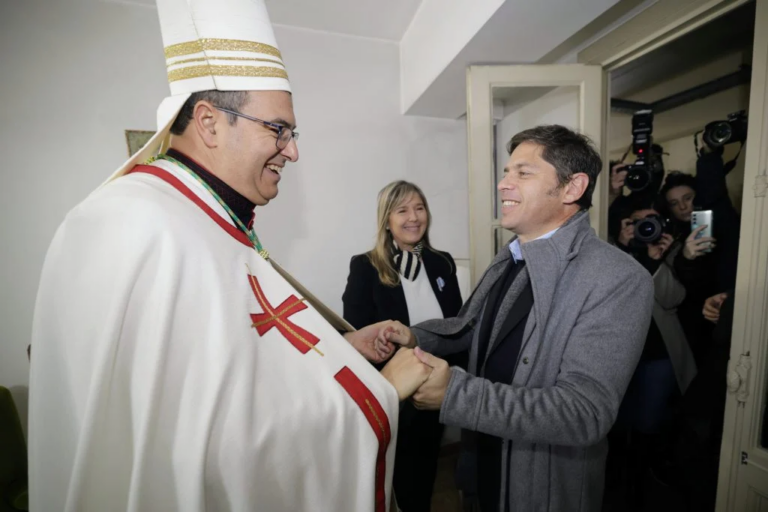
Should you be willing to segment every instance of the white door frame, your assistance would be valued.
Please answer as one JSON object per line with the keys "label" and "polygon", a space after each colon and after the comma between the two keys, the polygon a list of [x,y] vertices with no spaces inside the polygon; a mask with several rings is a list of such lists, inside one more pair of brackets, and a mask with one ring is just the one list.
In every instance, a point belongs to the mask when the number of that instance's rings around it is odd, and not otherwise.
{"label": "white door frame", "polygon": [[739,255],[731,355],[728,377],[736,389],[727,398],[718,488],[717,511],[764,510],[768,505],[768,449],[761,446],[759,436],[763,409],[766,405],[768,381],[768,326],[766,322],[768,306],[768,205],[766,201],[768,156],[768,0],[757,0],[756,25],[749,109],[749,128],[745,159],[745,192],[743,196]]}
{"label": "white door frame", "polygon": [[[470,66],[467,71],[467,115],[469,167],[470,260],[470,281],[473,288],[494,256],[494,232],[499,223],[494,216],[494,188],[496,184],[492,174],[494,168],[493,111],[493,89],[504,87],[558,87],[567,86],[578,87],[580,100],[578,129],[592,138],[598,148],[604,139],[605,99],[603,73],[601,67],[578,64],[535,65]],[[593,198],[594,205],[590,214],[594,227],[607,230],[607,188],[598,182]]]}

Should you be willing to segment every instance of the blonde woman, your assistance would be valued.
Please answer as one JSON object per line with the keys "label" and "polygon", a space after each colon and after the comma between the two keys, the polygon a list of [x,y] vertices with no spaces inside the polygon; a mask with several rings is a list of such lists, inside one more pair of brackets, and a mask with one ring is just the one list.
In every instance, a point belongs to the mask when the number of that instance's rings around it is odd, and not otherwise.
{"label": "blonde woman", "polygon": [[[345,319],[358,328],[383,320],[396,320],[408,326],[430,319],[454,317],[462,305],[454,260],[449,253],[433,249],[429,241],[430,214],[426,198],[417,185],[404,181],[394,181],[380,191],[378,198],[377,221],[378,229],[375,247],[365,254],[354,256],[351,261],[348,281],[343,297]],[[439,422],[437,411],[417,411],[410,402],[404,402],[400,413],[394,481],[395,493],[398,505],[403,512],[429,511],[443,427]]]}

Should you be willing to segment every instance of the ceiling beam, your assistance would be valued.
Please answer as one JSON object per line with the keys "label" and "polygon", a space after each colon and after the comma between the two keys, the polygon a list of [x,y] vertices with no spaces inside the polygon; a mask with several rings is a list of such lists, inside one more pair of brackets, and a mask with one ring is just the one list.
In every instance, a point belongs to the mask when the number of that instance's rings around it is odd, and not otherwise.
{"label": "ceiling beam", "polygon": [[751,77],[751,66],[742,65],[738,71],[718,78],[651,103],[645,103],[617,98],[611,98],[611,110],[616,112],[633,113],[638,110],[650,109],[656,114],[671,110],[729,89],[750,83]]}

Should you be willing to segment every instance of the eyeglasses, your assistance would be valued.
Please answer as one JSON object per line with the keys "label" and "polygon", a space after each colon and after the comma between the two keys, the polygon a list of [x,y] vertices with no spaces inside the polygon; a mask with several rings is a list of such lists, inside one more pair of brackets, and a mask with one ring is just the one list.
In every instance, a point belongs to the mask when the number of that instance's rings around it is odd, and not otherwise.
{"label": "eyeglasses", "polygon": [[287,147],[291,140],[298,141],[300,134],[285,126],[278,124],[262,120],[236,111],[216,106],[215,108],[223,112],[259,123],[273,130],[277,133],[276,147],[281,150],[285,149]]}

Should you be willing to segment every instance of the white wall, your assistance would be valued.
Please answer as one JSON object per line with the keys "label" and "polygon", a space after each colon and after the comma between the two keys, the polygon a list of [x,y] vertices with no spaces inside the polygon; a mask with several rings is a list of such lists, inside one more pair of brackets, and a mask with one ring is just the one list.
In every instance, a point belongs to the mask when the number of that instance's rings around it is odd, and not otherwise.
{"label": "white wall", "polygon": [[262,212],[257,211],[256,227],[264,244],[278,261],[336,311],[341,311],[341,298],[346,282],[350,257],[372,248],[375,233],[376,194],[391,180],[403,178],[420,184],[428,198],[434,219],[431,237],[435,247],[451,252],[456,258],[468,258],[468,228],[466,131],[464,122],[401,116],[399,109],[399,58],[397,45],[281,27],[275,32],[292,82],[299,130],[301,134],[299,163],[289,166],[282,176],[280,196]]}
{"label": "white wall", "polygon": [[33,306],[45,251],[65,213],[97,186],[127,155],[123,129],[153,129],[157,103],[168,93],[156,10],[150,8],[81,0],[54,2],[43,0],[3,1],[0,20],[0,67],[3,71],[0,86],[0,153],[2,157],[2,185],[0,189],[0,232],[4,241],[0,247],[0,280],[3,292],[0,301],[0,385],[11,388],[22,417],[26,416],[26,388],[29,374],[26,348],[29,343]]}
{"label": "white wall", "polygon": [[[0,190],[0,229],[4,242],[0,248],[0,385],[11,388],[22,414],[26,418],[27,358],[34,299],[45,252],[54,232],[68,210],[78,203],[127,157],[124,129],[154,129],[155,108],[168,91],[157,13],[153,7],[88,0],[71,0],[65,3],[42,0],[3,2],[0,18],[0,66],[4,70],[0,91],[2,186]],[[280,27],[275,30],[294,87],[296,112],[302,136],[300,162],[286,169],[279,198],[257,215],[257,228],[265,245],[281,263],[338,312],[351,255],[367,250],[373,244],[376,191],[393,179],[406,178],[421,184],[430,201],[435,219],[433,242],[459,259],[468,257],[466,138],[464,122],[402,117],[400,113],[398,46],[390,43]]]}

